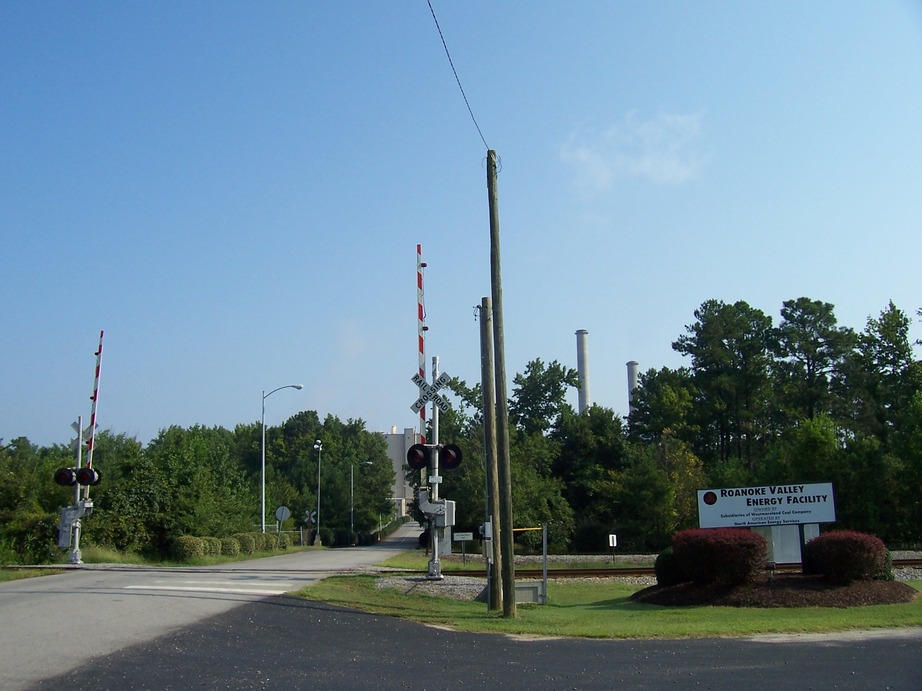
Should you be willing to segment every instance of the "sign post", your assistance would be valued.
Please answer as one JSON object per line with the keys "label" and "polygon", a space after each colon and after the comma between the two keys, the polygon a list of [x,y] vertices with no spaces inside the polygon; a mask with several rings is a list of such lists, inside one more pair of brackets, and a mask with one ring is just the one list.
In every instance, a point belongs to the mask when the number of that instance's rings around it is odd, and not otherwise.
{"label": "sign post", "polygon": [[[438,497],[438,487],[441,480],[439,473],[438,413],[450,411],[449,403],[438,395],[438,391],[451,380],[451,376],[444,372],[438,373],[438,359],[433,357],[433,384],[428,384],[422,372],[415,374],[410,378],[419,389],[419,397],[410,407],[413,412],[424,410],[426,403],[433,402],[433,443],[425,448],[431,448],[431,457],[426,489],[420,489],[418,507],[430,520],[430,540],[432,548],[432,559],[430,560],[428,578],[435,579],[442,579],[439,558],[439,542],[446,528],[451,528],[454,524],[454,503]],[[450,552],[450,533],[447,542],[447,548]]]}
{"label": "sign post", "polygon": [[462,552],[462,564],[466,564],[466,542],[473,540],[474,536],[472,532],[460,532],[454,534],[454,539],[461,542]]}

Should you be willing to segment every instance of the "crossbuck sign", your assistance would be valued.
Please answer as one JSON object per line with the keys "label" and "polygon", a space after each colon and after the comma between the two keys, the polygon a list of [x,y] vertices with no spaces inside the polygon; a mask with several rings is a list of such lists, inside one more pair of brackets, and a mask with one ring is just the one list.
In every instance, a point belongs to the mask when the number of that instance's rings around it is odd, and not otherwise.
{"label": "crossbuck sign", "polygon": [[418,413],[428,402],[432,401],[439,409],[443,413],[448,412],[450,408],[448,403],[438,395],[437,391],[450,381],[450,376],[443,372],[435,381],[432,385],[428,384],[418,373],[413,375],[412,380],[419,388],[420,394],[419,398],[410,406],[413,412]]}

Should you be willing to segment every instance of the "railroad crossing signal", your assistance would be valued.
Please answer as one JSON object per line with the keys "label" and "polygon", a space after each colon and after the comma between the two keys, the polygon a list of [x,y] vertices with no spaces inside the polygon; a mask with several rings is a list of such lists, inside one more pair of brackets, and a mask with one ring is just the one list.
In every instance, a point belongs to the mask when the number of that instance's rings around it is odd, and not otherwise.
{"label": "railroad crossing signal", "polygon": [[84,486],[94,486],[99,484],[101,477],[99,470],[86,466],[77,469],[71,468],[58,468],[54,474],[54,481],[58,484],[64,486],[73,486],[77,484]]}
{"label": "railroad crossing signal", "polygon": [[[433,447],[421,444],[414,444],[408,449],[406,457],[407,462],[411,469],[418,470],[426,468],[430,465],[432,457],[431,451]],[[451,471],[457,469],[460,465],[462,457],[461,449],[456,445],[452,444],[438,445],[439,453],[439,463],[440,469]]]}

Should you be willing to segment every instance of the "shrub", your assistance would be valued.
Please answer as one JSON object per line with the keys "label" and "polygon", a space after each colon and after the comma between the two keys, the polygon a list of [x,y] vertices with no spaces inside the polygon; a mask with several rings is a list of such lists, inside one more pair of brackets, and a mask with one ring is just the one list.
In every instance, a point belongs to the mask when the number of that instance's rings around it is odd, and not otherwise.
{"label": "shrub", "polygon": [[278,539],[275,547],[282,549],[286,549],[290,544],[290,540],[289,536],[285,533],[279,533],[277,537]]}
{"label": "shrub", "polygon": [[894,581],[895,577],[893,571],[893,559],[892,554],[888,548],[885,555],[885,562],[882,570],[875,575],[874,580]]}
{"label": "shrub", "polygon": [[746,529],[720,528],[716,529],[694,529],[677,532],[672,538],[674,554],[686,578],[700,584],[740,584],[755,581],[764,565],[768,544],[764,536]]}
{"label": "shrub", "polygon": [[322,526],[319,530],[320,538],[323,545],[328,547],[334,545],[334,535],[333,531],[329,528]]}
{"label": "shrub", "polygon": [[239,540],[233,537],[230,537],[221,539],[221,554],[225,556],[236,556],[240,554],[241,548]]}
{"label": "shrub", "polygon": [[675,555],[674,549],[670,546],[661,552],[657,557],[654,564],[654,568],[658,585],[667,586],[679,584],[690,580]]}
{"label": "shrub", "polygon": [[172,553],[175,558],[181,561],[186,561],[191,559],[205,556],[205,544],[201,538],[193,536],[188,536],[184,535],[176,538],[172,544]]}
{"label": "shrub", "polygon": [[333,545],[339,547],[345,547],[350,546],[351,540],[351,531],[347,528],[337,528],[334,532],[334,540]]}
{"label": "shrub", "polygon": [[804,573],[816,573],[837,584],[847,584],[855,580],[871,580],[892,577],[892,572],[888,567],[886,548],[881,540],[875,536],[855,531],[843,530],[824,533],[808,542],[804,548]]}
{"label": "shrub", "polygon": [[259,533],[257,536],[258,547],[259,551],[271,551],[275,549],[277,539],[277,535],[273,533]]}
{"label": "shrub", "polygon": [[256,544],[256,540],[253,533],[240,533],[233,536],[239,543],[240,549],[240,553],[247,554],[251,554],[255,552],[257,547]]}
{"label": "shrub", "polygon": [[215,557],[220,556],[221,552],[221,541],[219,538],[211,537],[203,537],[202,539],[205,551],[205,555]]}

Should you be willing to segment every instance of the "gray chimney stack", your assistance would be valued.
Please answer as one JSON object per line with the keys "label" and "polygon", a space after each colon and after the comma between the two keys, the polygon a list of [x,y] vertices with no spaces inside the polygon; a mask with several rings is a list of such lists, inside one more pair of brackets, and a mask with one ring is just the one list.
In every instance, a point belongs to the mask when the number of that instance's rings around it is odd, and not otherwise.
{"label": "gray chimney stack", "polygon": [[626,363],[627,368],[628,386],[628,393],[629,413],[633,413],[634,409],[633,398],[634,392],[638,385],[639,362],[632,360]]}
{"label": "gray chimney stack", "polygon": [[590,399],[589,370],[588,372],[588,346],[587,341],[588,331],[581,329],[576,332],[577,340],[577,368],[579,380],[578,401],[578,412],[581,414],[585,412],[591,404]]}

